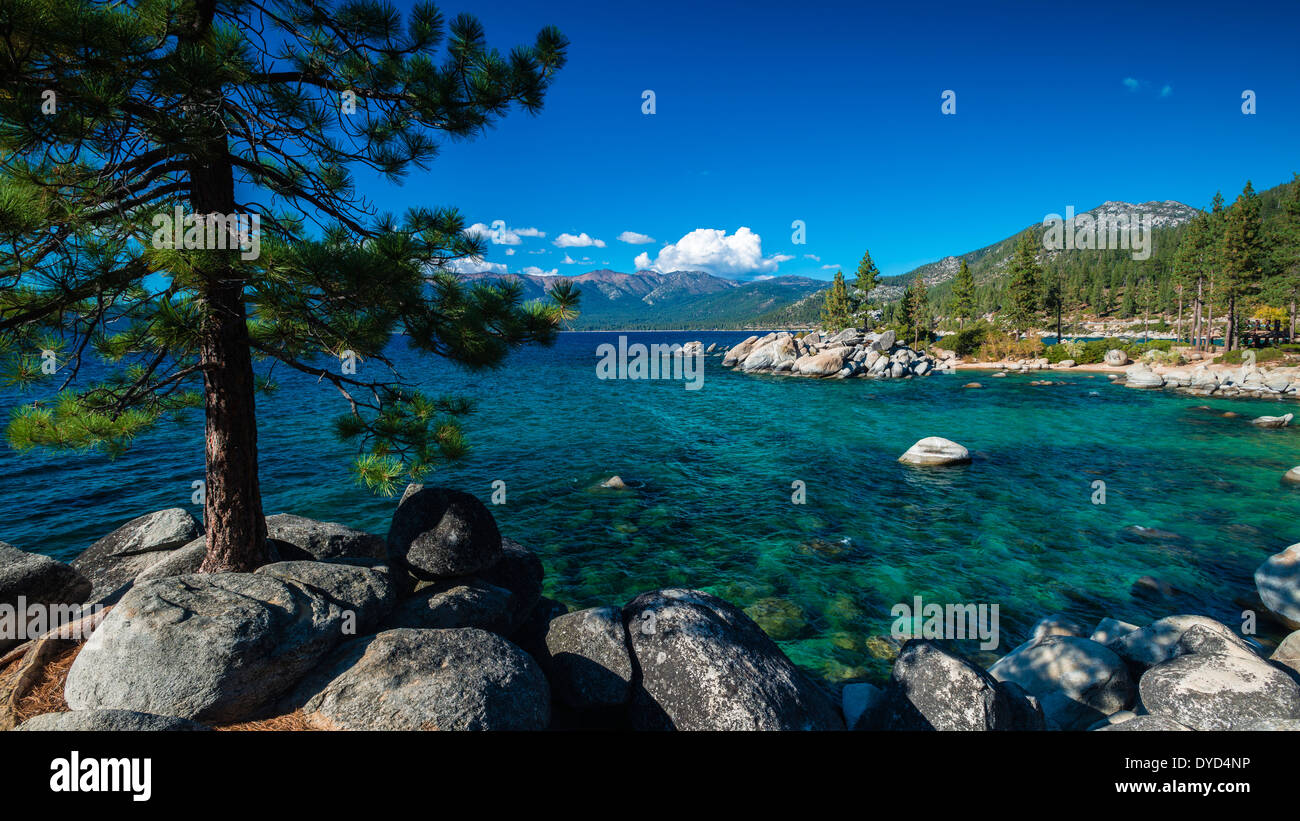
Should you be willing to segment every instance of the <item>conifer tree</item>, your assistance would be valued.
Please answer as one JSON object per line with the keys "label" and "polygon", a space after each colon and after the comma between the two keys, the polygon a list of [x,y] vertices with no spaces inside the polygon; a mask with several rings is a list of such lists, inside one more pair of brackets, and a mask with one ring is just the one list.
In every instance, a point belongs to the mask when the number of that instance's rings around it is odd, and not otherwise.
{"label": "conifer tree", "polygon": [[1271,294],[1287,307],[1289,318],[1288,340],[1293,343],[1296,339],[1297,301],[1300,296],[1300,174],[1296,174],[1287,186],[1270,239],[1273,273],[1268,285]]}
{"label": "conifer tree", "polygon": [[1010,278],[1005,309],[1005,318],[1009,327],[1019,338],[1030,330],[1038,316],[1041,295],[1039,285],[1040,267],[1037,261],[1037,244],[1032,232],[1025,232],[1018,241],[1009,264]]}
{"label": "conifer tree", "polygon": [[852,304],[842,271],[837,270],[832,283],[826,294],[821,314],[821,321],[823,328],[829,331],[837,332],[852,325]]}
{"label": "conifer tree", "polygon": [[912,347],[916,348],[923,335],[928,342],[931,322],[931,318],[926,287],[921,274],[917,273],[906,297],[909,326],[913,341]]}
{"label": "conifer tree", "polygon": [[865,325],[866,315],[870,305],[870,295],[878,284],[879,272],[868,251],[864,251],[864,255],[857,268],[852,298],[854,316]]}
{"label": "conifer tree", "polygon": [[964,327],[964,322],[972,318],[974,314],[974,281],[967,262],[963,259],[955,276],[952,288],[952,312],[959,322],[959,327]]}
{"label": "conifer tree", "polygon": [[[465,451],[457,419],[467,408],[463,401],[425,395],[393,368],[389,341],[401,330],[410,346],[477,368],[494,367],[519,344],[551,341],[577,301],[573,287],[560,283],[548,303],[524,303],[518,285],[464,285],[448,265],[484,252],[453,208],[419,207],[399,216],[383,213],[359,195],[351,172],[359,169],[393,182],[435,158],[440,138],[475,138],[514,107],[536,114],[565,56],[567,40],[553,27],[505,56],[487,45],[480,21],[463,14],[448,22],[434,5],[420,1],[405,16],[374,0],[6,0],[0,7],[0,227],[0,343],[10,381],[53,396],[21,407],[8,427],[14,446],[119,450],[164,418],[201,408],[206,430],[205,571],[254,569],[268,558],[258,472],[256,393],[271,386],[275,367],[309,374],[344,397],[336,432],[358,446],[357,472],[364,483],[386,491]],[[109,366],[108,377],[85,385],[82,360],[95,354]],[[34,362],[56,360],[57,375],[44,378]],[[354,374],[339,366],[347,358],[363,364]]]}
{"label": "conifer tree", "polygon": [[1228,311],[1225,344],[1227,351],[1237,347],[1239,332],[1237,313],[1239,300],[1259,287],[1263,274],[1266,259],[1260,213],[1260,203],[1251,183],[1247,181],[1242,193],[1227,211],[1224,223],[1222,254],[1223,284]]}

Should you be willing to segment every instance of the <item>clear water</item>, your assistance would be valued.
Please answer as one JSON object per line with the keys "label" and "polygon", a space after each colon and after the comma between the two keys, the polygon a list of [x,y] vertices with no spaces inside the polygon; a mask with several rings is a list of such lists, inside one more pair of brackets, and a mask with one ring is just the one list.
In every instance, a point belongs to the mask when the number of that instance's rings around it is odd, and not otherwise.
{"label": "clear water", "polygon": [[[679,381],[598,381],[595,348],[618,334],[572,332],[551,348],[520,351],[503,370],[473,376],[434,359],[396,352],[408,378],[478,399],[478,410],[465,423],[473,449],[467,462],[441,469],[432,480],[490,498],[494,480],[506,482],[507,503],[493,508],[504,533],[538,550],[547,568],[546,593],[575,607],[624,602],[640,591],[670,584],[703,588],[749,608],[800,665],[829,681],[881,678],[888,670],[879,636],[889,633],[892,606],[920,594],[926,602],[999,604],[1003,653],[1042,615],[1060,612],[1090,623],[1105,615],[1141,623],[1174,612],[1198,612],[1239,624],[1241,608],[1234,599],[1253,593],[1252,572],[1268,555],[1300,540],[1300,491],[1281,482],[1282,473],[1300,463],[1300,430],[1259,430],[1246,422],[1252,416],[1287,412],[1276,401],[1203,399],[1113,386],[1101,375],[1054,373],[999,378],[968,372],[902,381],[829,381],[737,374],[709,358],[703,390],[687,391]],[[20,454],[0,447],[0,540],[66,560],[124,520],[158,508],[190,505],[191,482],[203,475],[202,422],[197,417],[183,426],[163,425],[114,462],[99,454]],[[396,500],[371,496],[348,473],[349,447],[333,439],[328,422],[344,410],[332,388],[281,372],[281,391],[260,401],[261,473],[267,513],[287,511],[385,533]],[[915,440],[933,434],[956,440],[973,451],[973,465],[916,470],[895,461]],[[735,343],[746,333],[629,333],[632,341]],[[1177,591],[1167,599],[1133,594],[1132,585],[1141,576],[1155,576]],[[612,473],[641,486],[627,491],[595,487]],[[1106,505],[1092,504],[1094,480],[1106,482]],[[806,505],[792,504],[794,481],[806,484]],[[1039,377],[1066,384],[1030,386]],[[1131,525],[1162,532],[1137,536]],[[960,387],[978,378],[981,390]]]}

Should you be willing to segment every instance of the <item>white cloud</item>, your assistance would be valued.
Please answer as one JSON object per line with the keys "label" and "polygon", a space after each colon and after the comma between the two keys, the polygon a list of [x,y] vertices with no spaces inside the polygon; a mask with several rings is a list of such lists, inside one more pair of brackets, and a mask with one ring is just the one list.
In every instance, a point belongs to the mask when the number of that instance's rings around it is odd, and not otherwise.
{"label": "white cloud", "polygon": [[645,252],[636,257],[635,264],[638,269],[654,269],[663,272],[678,270],[703,270],[716,275],[741,275],[761,273],[775,273],[780,262],[792,259],[786,255],[779,255],[769,258],[762,257],[761,236],[742,226],[731,236],[722,229],[697,228],[674,243],[666,244],[653,259]]}
{"label": "white cloud", "polygon": [[504,274],[508,272],[507,266],[501,263],[488,262],[480,257],[467,257],[454,260],[448,263],[448,268],[452,271],[458,273],[472,273],[487,272]]}
{"label": "white cloud", "polygon": [[465,229],[464,233],[486,239],[495,245],[519,245],[524,237],[545,237],[546,233],[535,228],[508,228],[503,220],[495,220],[489,225],[482,223],[476,223]]}
{"label": "white cloud", "polygon": [[558,247],[564,248],[571,247],[593,247],[603,248],[607,245],[603,240],[595,239],[584,232],[576,236],[568,233],[563,233],[558,236],[553,244]]}
{"label": "white cloud", "polygon": [[777,254],[770,258],[777,263],[789,261],[795,259],[794,255],[781,254]]}
{"label": "white cloud", "polygon": [[548,271],[535,266],[528,266],[523,269],[522,273],[529,275],[548,277],[558,275],[558,269],[552,269]]}
{"label": "white cloud", "polygon": [[511,256],[515,255],[516,251],[514,248],[508,248],[504,251],[507,256]]}
{"label": "white cloud", "polygon": [[591,258],[584,256],[579,259],[573,259],[570,255],[566,253],[564,259],[560,262],[567,265],[577,265],[579,264],[586,265],[594,263]]}
{"label": "white cloud", "polygon": [[828,264],[820,266],[822,270],[835,270],[840,268],[841,266],[834,264]]}
{"label": "white cloud", "polygon": [[822,261],[818,255],[812,254],[805,254],[803,258],[818,262]]}
{"label": "white cloud", "polygon": [[623,243],[635,245],[650,244],[656,240],[645,234],[629,231],[624,231],[616,238]]}

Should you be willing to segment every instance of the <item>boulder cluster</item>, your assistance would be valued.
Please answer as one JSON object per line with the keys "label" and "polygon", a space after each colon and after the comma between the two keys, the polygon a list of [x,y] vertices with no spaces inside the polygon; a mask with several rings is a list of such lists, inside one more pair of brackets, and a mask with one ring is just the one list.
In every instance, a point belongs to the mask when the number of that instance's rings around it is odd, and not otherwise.
{"label": "boulder cluster", "polygon": [[941,358],[917,351],[897,341],[894,331],[875,333],[849,327],[834,335],[816,330],[800,336],[785,331],[750,337],[727,350],[722,361],[723,366],[746,372],[776,373],[797,376],[828,378],[903,378],[953,370],[956,356],[947,351]]}
{"label": "boulder cluster", "polygon": [[1202,364],[1193,368],[1153,369],[1149,363],[1139,362],[1126,371],[1123,384],[1128,387],[1142,389],[1167,388],[1198,396],[1288,399],[1300,399],[1300,369],[1293,367],[1263,368],[1248,364],[1233,369],[1212,369]]}
{"label": "boulder cluster", "polygon": [[[676,588],[651,590],[630,601],[574,611],[543,595],[544,568],[533,551],[501,535],[487,506],[459,490],[412,485],[398,505],[386,539],[340,525],[283,514],[267,518],[276,560],[250,573],[195,573],[193,554],[202,543],[199,523],[178,508],[131,520],[83,552],[70,566],[0,543],[0,604],[90,602],[110,605],[68,670],[63,696],[71,711],[34,716],[20,730],[194,730],[295,715],[303,727],[347,730],[537,730],[557,728],[668,730],[993,730],[1300,729],[1300,631],[1293,633],[1267,658],[1260,645],[1208,617],[1180,614],[1141,627],[1105,618],[1090,631],[1060,616],[1041,620],[1026,641],[985,669],[941,642],[915,638],[901,647],[887,685],[849,684],[835,697],[803,673],[743,610],[706,592]],[[1300,544],[1261,564],[1255,578],[1261,602],[1274,621],[1300,629]],[[921,451],[952,459],[956,442],[922,440]]]}
{"label": "boulder cluster", "polygon": [[842,701],[848,727],[861,730],[1300,730],[1300,633],[1294,633],[1267,658],[1258,646],[1215,620],[1202,616],[1180,615],[1161,619],[1142,627],[1105,618],[1090,631],[1062,617],[1047,617],[1034,626],[1031,637],[985,670],[959,654],[929,640],[913,640],[903,646],[886,687],[854,683],[846,686]]}

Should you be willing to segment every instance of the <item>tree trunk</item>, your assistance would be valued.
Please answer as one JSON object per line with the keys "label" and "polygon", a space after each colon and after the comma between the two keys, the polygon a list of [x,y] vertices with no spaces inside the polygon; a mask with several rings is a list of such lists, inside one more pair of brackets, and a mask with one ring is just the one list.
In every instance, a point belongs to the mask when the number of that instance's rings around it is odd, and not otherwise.
{"label": "tree trunk", "polygon": [[1235,293],[1229,297],[1228,305],[1227,322],[1225,329],[1225,351],[1230,351],[1235,349],[1235,345],[1237,332],[1236,319],[1236,300]]}
{"label": "tree trunk", "polygon": [[[236,263],[237,250],[201,252],[204,314],[200,327],[200,358],[204,375],[206,428],[206,474],[204,511],[207,548],[200,572],[238,571],[247,573],[267,563],[269,556],[259,486],[254,378],[244,298],[244,278]],[[196,215],[235,213],[234,176],[223,126],[206,106],[195,106],[197,134],[190,156],[191,205]],[[208,37],[215,5],[211,0],[200,0],[190,38],[202,47]],[[208,89],[214,103],[222,97],[220,87]]]}
{"label": "tree trunk", "polygon": [[1294,343],[1296,335],[1297,305],[1297,300],[1293,294],[1290,304],[1290,326],[1288,340],[1289,343]]}

